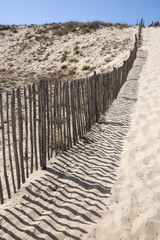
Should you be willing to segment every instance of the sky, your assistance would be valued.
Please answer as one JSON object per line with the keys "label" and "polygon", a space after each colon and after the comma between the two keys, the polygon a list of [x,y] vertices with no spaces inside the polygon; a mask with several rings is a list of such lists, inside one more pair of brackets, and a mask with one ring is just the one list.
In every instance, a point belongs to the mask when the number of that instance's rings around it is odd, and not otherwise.
{"label": "sky", "polygon": [[153,22],[160,21],[160,0],[77,0],[79,1],[73,0],[0,0],[0,24],[7,24],[11,25],[14,24],[18,25],[29,24],[41,24],[57,22],[78,21],[80,22],[99,21],[117,23],[125,23],[134,25],[143,17],[146,27]]}

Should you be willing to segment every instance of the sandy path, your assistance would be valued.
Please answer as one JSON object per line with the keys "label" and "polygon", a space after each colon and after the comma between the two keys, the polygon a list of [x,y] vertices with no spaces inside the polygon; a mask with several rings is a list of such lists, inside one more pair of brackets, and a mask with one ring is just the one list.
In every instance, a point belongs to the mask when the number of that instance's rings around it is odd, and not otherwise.
{"label": "sandy path", "polygon": [[158,82],[160,74],[159,66],[160,50],[159,35],[160,37],[160,30],[148,29],[143,30],[144,46],[139,52],[133,68],[117,99],[114,103],[110,110],[92,130],[84,140],[79,145],[52,162],[50,167],[45,171],[41,172],[37,172],[36,178],[27,185],[10,201],[0,207],[0,236],[1,240],[16,239],[95,239],[101,240],[106,239],[159,239],[157,234],[160,233],[160,226],[159,221],[160,215],[159,199],[160,197],[159,182],[160,184],[158,154],[160,151],[159,145],[160,127],[158,123],[160,110],[159,100],[159,89],[160,81]]}
{"label": "sandy path", "polygon": [[144,45],[141,49],[141,53],[144,61],[146,57],[146,62],[138,80],[139,86],[137,99],[131,118],[132,120],[130,129],[124,144],[124,149],[121,155],[121,160],[120,167],[118,171],[118,180],[114,188],[113,193],[108,202],[109,211],[103,212],[101,223],[92,229],[85,239],[105,239],[109,240],[122,239],[135,239],[152,240],[160,239],[160,157],[160,126],[159,122],[160,112],[160,97],[159,93],[160,89],[160,69],[159,65],[160,61],[160,29],[156,29],[143,29],[143,35]]}

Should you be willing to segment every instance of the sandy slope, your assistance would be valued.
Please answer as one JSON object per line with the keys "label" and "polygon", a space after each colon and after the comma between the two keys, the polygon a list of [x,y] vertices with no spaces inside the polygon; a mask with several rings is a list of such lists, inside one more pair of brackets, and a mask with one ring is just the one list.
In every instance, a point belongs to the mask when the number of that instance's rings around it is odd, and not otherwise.
{"label": "sandy slope", "polygon": [[124,28],[111,26],[112,27],[101,27],[98,29],[84,34],[80,31],[74,32],[75,33],[70,32],[67,34],[61,36],[55,35],[53,31],[47,31],[47,33],[37,33],[41,30],[42,26],[35,26],[31,27],[23,26],[18,26],[16,34],[8,30],[6,31],[0,32],[0,90],[8,90],[12,87],[16,87],[33,82],[36,82],[40,79],[53,79],[68,80],[82,78],[92,74],[95,69],[99,73],[105,72],[115,67],[120,66],[123,62],[123,60],[128,58],[130,51],[133,47],[138,27],[137,26]]}
{"label": "sandy slope", "polygon": [[160,107],[160,100],[159,95],[160,83],[159,79],[160,73],[159,65],[160,59],[160,29],[151,29],[143,29],[143,34],[144,46],[139,50],[137,59],[127,81],[121,90],[117,99],[113,104],[110,110],[92,130],[84,140],[77,146],[53,161],[48,169],[42,172],[37,172],[36,177],[10,201],[0,207],[0,236],[1,240],[16,239],[93,239],[101,240],[122,239],[128,240],[131,239],[160,239],[160,209],[159,205],[160,197],[160,170],[159,157],[160,149],[159,145],[160,141],[160,127],[159,123]]}

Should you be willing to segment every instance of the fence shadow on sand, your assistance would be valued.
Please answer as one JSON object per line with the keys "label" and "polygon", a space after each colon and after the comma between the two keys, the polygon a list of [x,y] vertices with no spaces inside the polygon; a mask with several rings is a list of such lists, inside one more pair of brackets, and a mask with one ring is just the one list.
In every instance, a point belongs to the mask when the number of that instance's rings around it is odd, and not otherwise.
{"label": "fence shadow on sand", "polygon": [[1,218],[0,235],[2,240],[13,239],[65,239],[81,239],[87,232],[87,228],[92,224],[96,224],[101,217],[101,213],[107,208],[107,199],[111,193],[111,189],[117,178],[116,173],[119,166],[120,156],[123,146],[124,139],[128,131],[130,125],[132,109],[137,100],[138,80],[141,70],[147,58],[147,53],[143,51],[139,51],[138,56],[128,77],[127,81],[123,86],[117,98],[114,102],[108,114],[103,115],[99,121],[83,139],[75,146],[66,152],[56,158],[54,162],[47,169],[43,171],[43,175],[30,183],[25,189],[22,195],[22,201],[15,205],[14,207],[4,208],[1,214]]}

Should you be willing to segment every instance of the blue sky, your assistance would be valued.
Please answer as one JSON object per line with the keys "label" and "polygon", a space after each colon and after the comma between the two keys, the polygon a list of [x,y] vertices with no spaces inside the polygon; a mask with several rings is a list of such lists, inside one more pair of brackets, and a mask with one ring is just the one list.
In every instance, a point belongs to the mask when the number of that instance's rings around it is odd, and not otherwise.
{"label": "blue sky", "polygon": [[139,20],[143,17],[146,25],[150,24],[153,21],[160,21],[160,0],[95,0],[78,0],[80,1],[72,0],[0,0],[0,24],[42,24],[55,22],[78,21],[84,22],[93,21],[100,20],[98,21],[111,22],[116,23],[116,22],[132,24],[136,24],[137,19]]}

